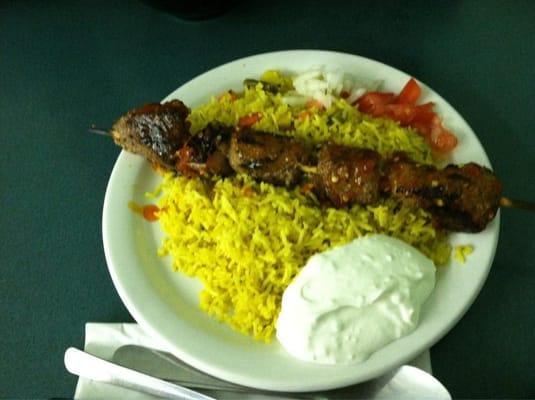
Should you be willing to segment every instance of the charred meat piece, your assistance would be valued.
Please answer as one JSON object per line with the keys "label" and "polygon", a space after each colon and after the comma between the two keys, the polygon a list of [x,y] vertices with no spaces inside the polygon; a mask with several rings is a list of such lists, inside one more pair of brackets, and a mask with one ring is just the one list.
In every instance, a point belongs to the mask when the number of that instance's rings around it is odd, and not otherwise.
{"label": "charred meat piece", "polygon": [[411,205],[421,207],[426,209],[433,206],[435,200],[439,198],[442,194],[442,189],[429,180],[429,176],[437,170],[433,166],[418,165],[403,155],[401,155],[385,161],[384,172],[384,177],[382,183],[382,191],[391,197]]}
{"label": "charred meat piece", "polygon": [[229,150],[232,128],[217,123],[213,123],[208,125],[201,131],[195,135],[192,135],[183,147],[179,150],[177,159],[176,168],[177,172],[187,176],[206,175],[211,175],[228,176],[234,172],[231,167],[227,158]]}
{"label": "charred meat piece", "polygon": [[299,182],[303,174],[302,166],[307,165],[311,162],[311,150],[305,145],[296,140],[286,137],[246,129],[233,132],[230,144],[229,157],[230,166],[236,171],[246,173],[256,179],[277,185],[292,186]]}
{"label": "charred meat piece", "polygon": [[428,166],[419,166],[409,160],[389,162],[388,172],[385,176],[388,182],[387,186],[390,196],[404,202],[418,206],[431,212],[435,226],[442,229],[453,231],[478,232],[484,229],[489,222],[494,218],[498,209],[501,196],[502,185],[491,170],[473,163],[469,163],[463,166],[449,165],[441,170]]}
{"label": "charred meat piece", "polygon": [[168,169],[174,169],[176,156],[176,152],[183,146],[190,136],[189,129],[189,124],[186,119],[189,114],[189,110],[179,99],[161,104],[157,103],[151,103],[129,112],[114,123],[110,132],[116,144],[120,146],[127,151],[144,156],[152,163]]}
{"label": "charred meat piece", "polygon": [[344,207],[356,203],[364,205],[376,203],[380,197],[380,182],[381,176],[380,165],[381,157],[377,152],[368,149],[356,148],[333,144],[328,144],[323,146],[319,153],[318,159],[315,191],[320,198],[328,198],[336,207]]}

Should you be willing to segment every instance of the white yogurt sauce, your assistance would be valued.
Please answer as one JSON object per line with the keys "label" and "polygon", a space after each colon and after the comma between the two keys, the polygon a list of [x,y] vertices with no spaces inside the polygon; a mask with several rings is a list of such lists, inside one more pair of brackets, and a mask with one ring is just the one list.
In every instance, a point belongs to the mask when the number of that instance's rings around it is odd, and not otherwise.
{"label": "white yogurt sauce", "polygon": [[394,340],[410,333],[417,327],[421,307],[433,290],[435,283],[435,267],[433,262],[413,247],[397,239],[383,235],[374,235],[358,239],[346,245],[313,256],[283,294],[281,311],[277,323],[276,336],[285,349],[294,356],[302,360],[326,364],[360,362],[366,359],[373,353]]}

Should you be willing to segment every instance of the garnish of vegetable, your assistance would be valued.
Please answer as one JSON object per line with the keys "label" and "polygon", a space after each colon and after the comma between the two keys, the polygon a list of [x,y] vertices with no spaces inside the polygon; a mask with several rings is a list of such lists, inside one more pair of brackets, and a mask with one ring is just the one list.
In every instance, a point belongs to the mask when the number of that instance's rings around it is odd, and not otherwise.
{"label": "garnish of vegetable", "polygon": [[159,214],[162,210],[157,206],[153,204],[141,205],[133,201],[128,202],[128,207],[134,212],[142,215],[144,219],[150,222],[156,222],[159,218]]}
{"label": "garnish of vegetable", "polygon": [[435,104],[430,102],[418,105],[417,103],[421,95],[421,89],[415,79],[411,78],[396,97],[395,93],[383,92],[367,92],[356,101],[356,105],[361,112],[377,117],[382,117],[391,119],[397,121],[402,126],[407,126],[412,128],[426,139],[431,148],[436,152],[444,154],[449,152],[455,148],[458,142],[456,136],[443,126],[441,119],[433,109]]}
{"label": "garnish of vegetable", "polygon": [[255,124],[257,122],[263,117],[260,113],[251,113],[251,114],[241,117],[238,122],[238,127],[243,128],[248,128]]}

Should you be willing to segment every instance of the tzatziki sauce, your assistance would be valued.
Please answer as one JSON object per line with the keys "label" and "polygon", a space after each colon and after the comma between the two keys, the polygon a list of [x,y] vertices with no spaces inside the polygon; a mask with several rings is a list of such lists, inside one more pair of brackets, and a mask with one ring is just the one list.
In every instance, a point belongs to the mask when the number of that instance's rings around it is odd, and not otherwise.
{"label": "tzatziki sauce", "polygon": [[288,353],[301,360],[325,364],[361,363],[373,353],[395,340],[413,331],[418,325],[421,307],[434,289],[435,283],[435,267],[433,262],[419,251],[403,241],[381,234],[361,237],[349,243],[312,256],[283,294],[281,311],[276,324],[276,337]]}

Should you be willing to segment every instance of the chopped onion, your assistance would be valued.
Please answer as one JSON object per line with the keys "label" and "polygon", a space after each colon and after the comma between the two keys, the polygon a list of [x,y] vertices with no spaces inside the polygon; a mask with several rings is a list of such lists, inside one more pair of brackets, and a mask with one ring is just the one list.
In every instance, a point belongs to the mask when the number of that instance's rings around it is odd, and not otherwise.
{"label": "chopped onion", "polygon": [[283,99],[286,104],[299,106],[304,104],[311,98],[316,100],[322,104],[325,108],[329,108],[337,96],[338,98],[343,91],[349,93],[348,102],[352,103],[358,99],[365,91],[374,90],[373,87],[378,87],[378,82],[366,85],[356,81],[338,69],[330,70],[323,67],[317,67],[299,74],[293,78],[293,84],[295,91],[286,95]]}

